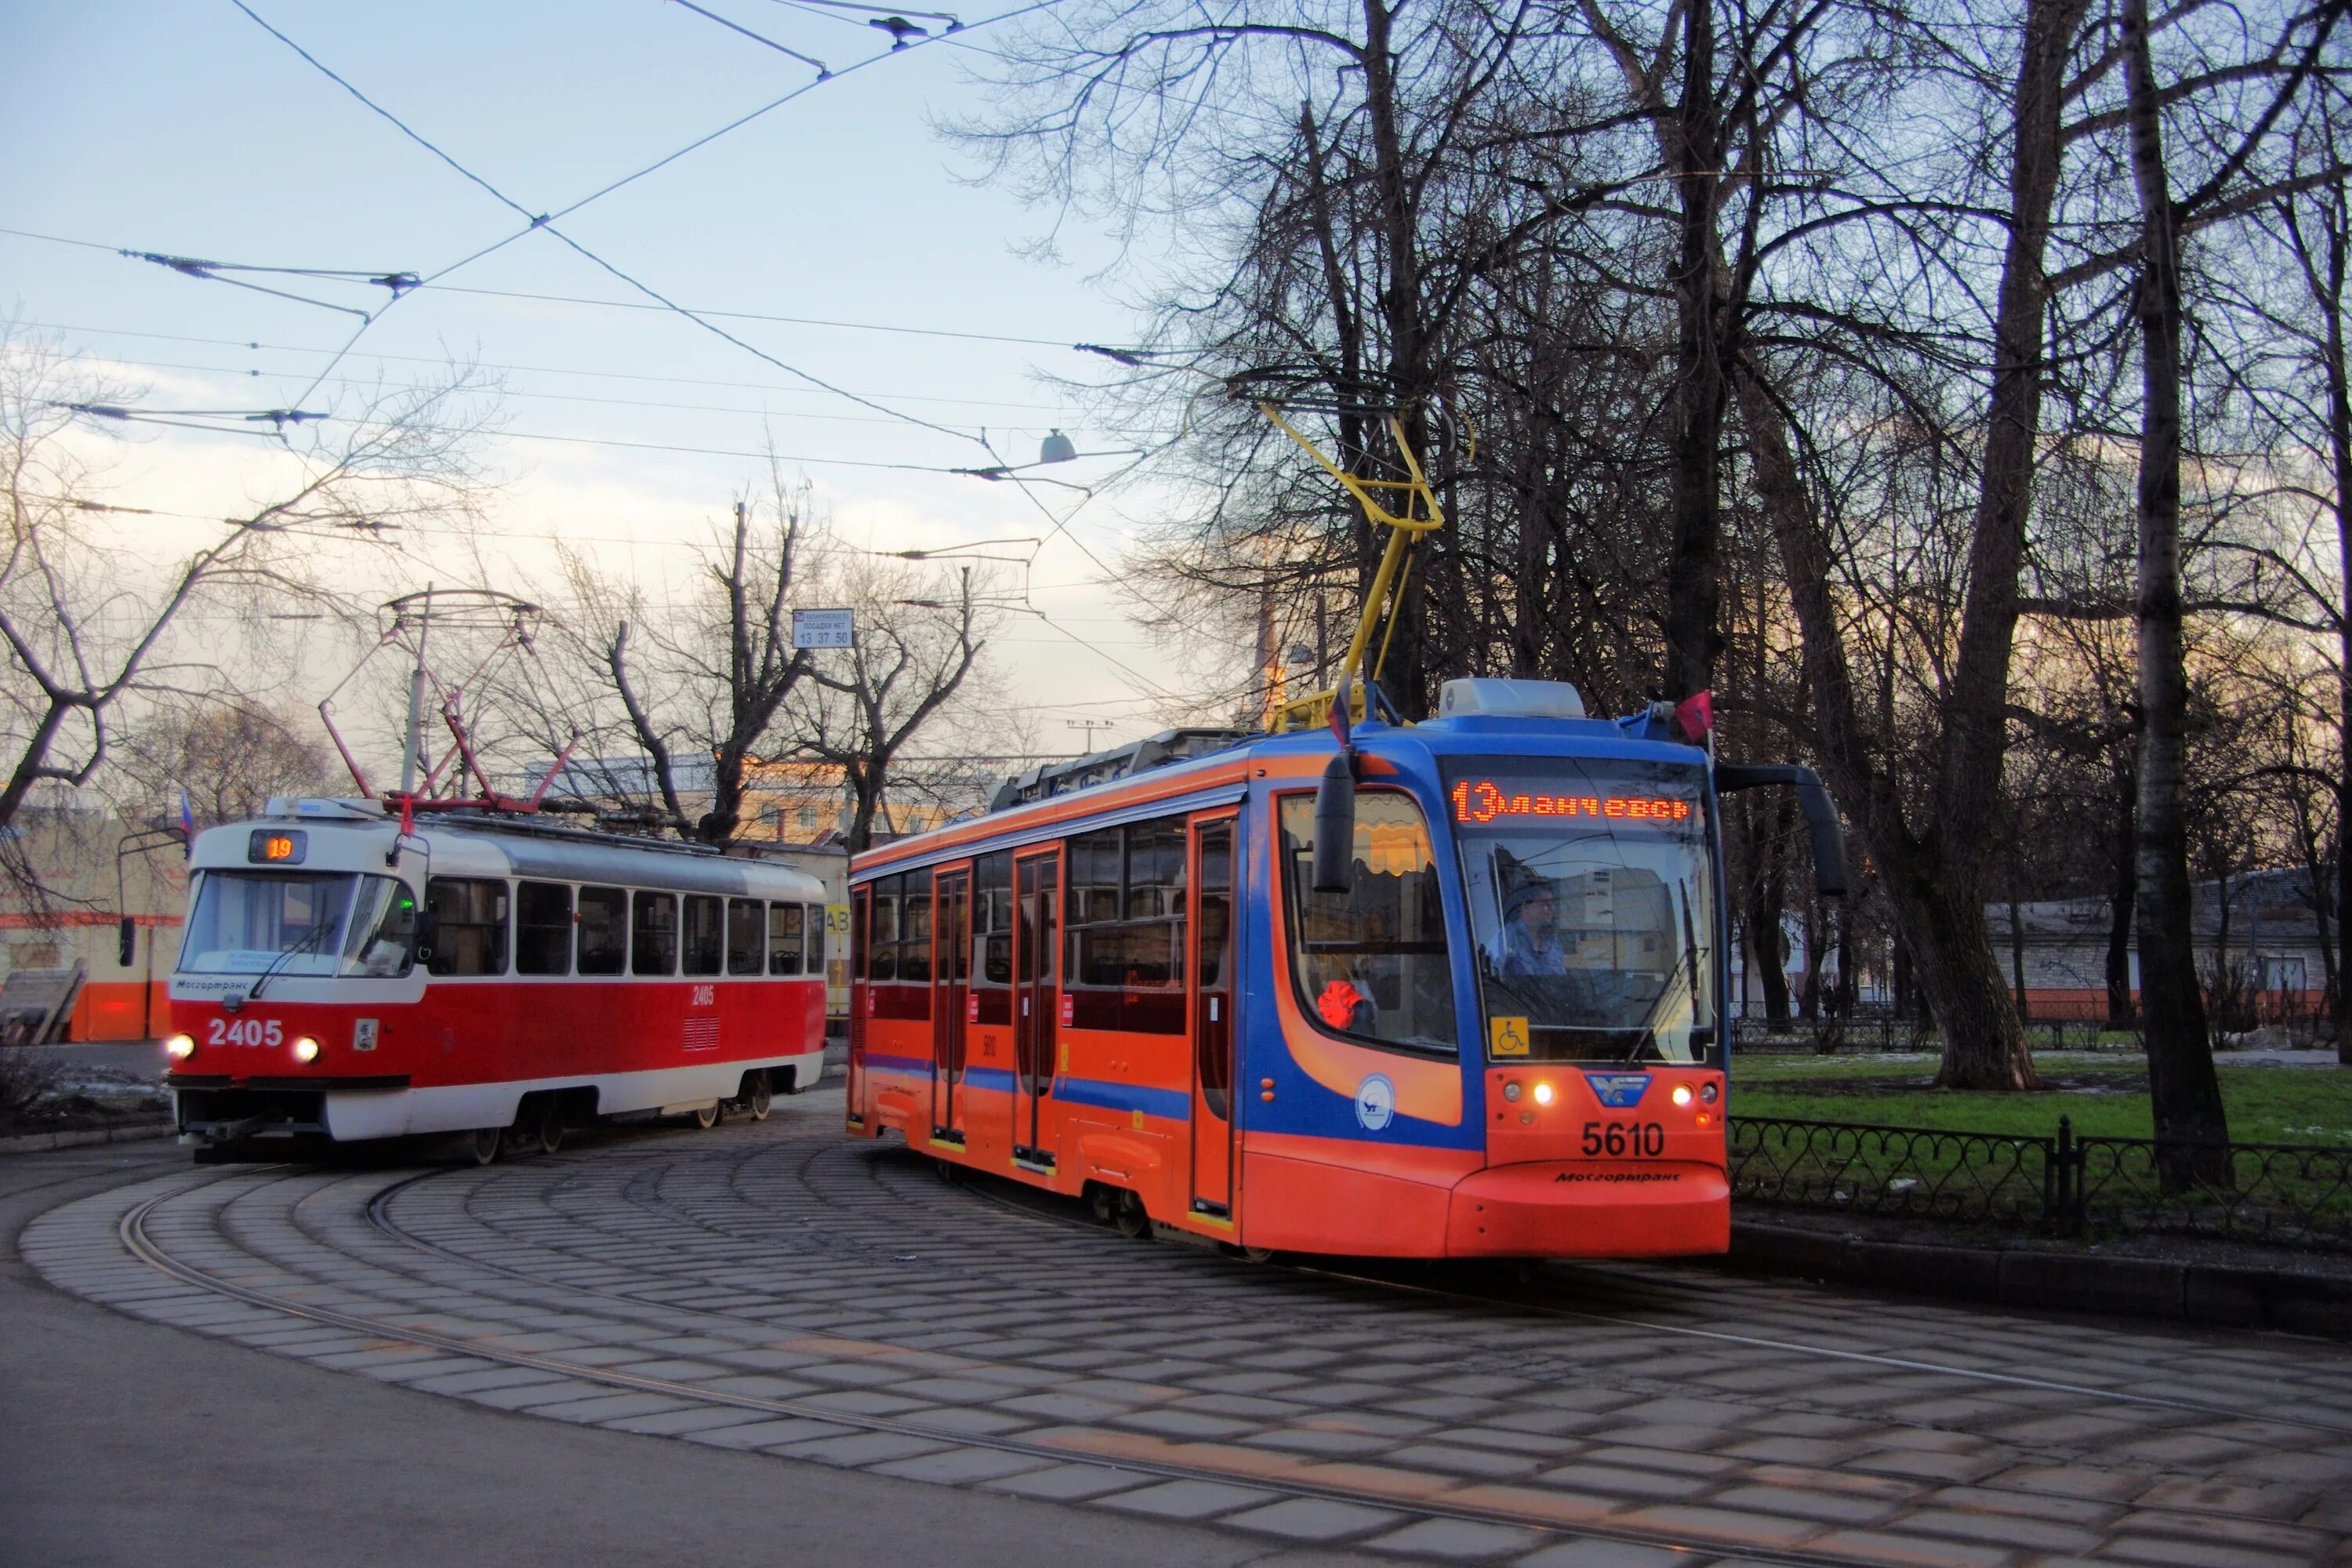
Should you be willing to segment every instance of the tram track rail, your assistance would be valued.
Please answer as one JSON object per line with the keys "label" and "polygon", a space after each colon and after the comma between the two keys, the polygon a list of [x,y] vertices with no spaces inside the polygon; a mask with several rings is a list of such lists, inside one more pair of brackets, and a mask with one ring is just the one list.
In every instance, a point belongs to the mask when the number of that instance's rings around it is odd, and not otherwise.
{"label": "tram track rail", "polygon": [[[1139,1477],[1243,1484],[1284,1497],[1337,1501],[1439,1518],[1532,1530],[1559,1539],[1643,1546],[1687,1554],[1694,1562],[1712,1561],[1727,1550],[1723,1543],[1664,1532],[1596,1525],[1569,1525],[1540,1515],[1498,1508],[1449,1504],[1441,1497],[1404,1501],[1382,1492],[1324,1484],[1295,1477],[1238,1478],[1229,1470],[1124,1457],[1107,1458],[1081,1449],[999,1436],[945,1431],[883,1415],[850,1414],[787,1398],[763,1397],[572,1361],[557,1354],[512,1349],[296,1300],[211,1273],[173,1256],[148,1233],[153,1213],[188,1190],[148,1197],[128,1211],[118,1225],[118,1236],[126,1251],[154,1270],[192,1288],[302,1321],[517,1368],[540,1371],[619,1390],[656,1394],[690,1404],[715,1405],[1067,1464],[1079,1462]],[[1742,1560],[1794,1568],[1846,1568],[1862,1559],[1744,1544],[1737,1552]],[[399,1183],[403,1188],[441,1173],[435,1171]]]}
{"label": "tram track rail", "polygon": [[[1427,1490],[1411,1492],[1286,1471],[1326,1468],[1286,1453],[1265,1471],[1088,1445],[1081,1433],[1058,1441],[930,1426],[919,1417],[847,1411],[809,1397],[706,1387],[696,1382],[576,1359],[559,1349],[520,1347],[400,1319],[415,1303],[375,1311],[381,1292],[320,1268],[308,1247],[383,1272],[387,1283],[442,1282],[453,1293],[449,1305],[428,1310],[464,1319],[467,1295],[503,1307],[530,1298],[489,1284],[490,1279],[611,1303],[646,1323],[693,1320],[774,1330],[771,1319],[665,1299],[704,1269],[725,1266],[724,1246],[761,1247],[789,1237],[807,1257],[897,1262],[860,1231],[859,1205],[903,1204],[909,1180],[935,1180],[929,1163],[893,1152],[848,1171],[825,1167],[841,1157],[837,1144],[798,1153],[762,1141],[714,1163],[703,1147],[684,1161],[650,1148],[644,1167],[601,1172],[583,1161],[584,1190],[569,1172],[517,1193],[547,1209],[537,1224],[591,1218],[584,1238],[540,1239],[531,1227],[537,1209],[496,1202],[493,1184],[463,1183],[469,1170],[392,1173],[373,1190],[332,1181],[306,1191],[278,1185],[289,1174],[322,1174],[297,1166],[242,1166],[144,1197],[120,1216],[115,1237],[131,1258],[188,1289],[324,1328],[493,1365],[527,1370],[617,1393],[650,1394],[683,1406],[726,1407],[761,1417],[810,1421],[814,1432],[884,1434],[947,1448],[975,1449],[1132,1476],[1139,1486],[1163,1481],[1213,1482],[1255,1489],[1268,1500],[1320,1500],[1422,1518],[1528,1530],[1547,1539],[1611,1542],[1670,1551],[1695,1563],[1728,1554],[1748,1562],[1846,1568],[1879,1559],[1850,1552],[1679,1534],[1651,1521],[1572,1521],[1494,1495],[1534,1499],[1527,1489],[1431,1474]],[[1864,1351],[1547,1302],[1523,1289],[1470,1289],[1386,1277],[1380,1271],[1277,1258],[1265,1269],[1362,1292],[1559,1318],[1645,1334],[1680,1335],[1776,1355],[1861,1363],[1883,1371],[2226,1422],[2258,1422],[2339,1439],[2352,1437],[2352,1426],[2294,1415]],[[1151,1254],[1115,1239],[1072,1200],[957,1171],[956,1190],[1040,1235],[1088,1235],[1106,1244],[1101,1255],[1141,1262]],[[706,1237],[701,1251],[625,1265],[638,1283],[619,1289],[555,1277],[609,1246],[643,1247],[646,1213]],[[459,1274],[404,1273],[394,1254],[335,1236],[334,1202],[392,1247],[430,1258]],[[801,1224],[825,1227],[824,1205],[848,1205],[835,1216],[848,1231],[829,1247],[785,1227],[794,1210],[778,1203],[777,1180],[798,1184],[817,1212],[797,1215]],[[197,1261],[175,1253],[163,1215],[189,1199],[207,1215],[188,1235],[199,1253],[225,1243],[237,1262]],[[462,1243],[454,1247],[404,1226],[399,1202],[444,1180],[463,1189],[421,1212]],[[541,1273],[479,1255],[460,1222],[493,1244],[501,1237],[541,1251],[549,1261]],[[1705,1288],[1642,1274],[1624,1280],[1595,1275],[1636,1295],[1707,1297]],[[330,1281],[364,1304],[296,1299]],[[243,1177],[250,1184],[223,1202],[199,1198],[220,1182]],[[1169,1298],[1206,1310],[1222,1299],[1213,1288]],[[257,1283],[246,1262],[267,1266],[289,1283]],[[641,1223],[604,1211],[619,1195]],[[1982,1489],[2025,1497],[2040,1494],[1995,1483]],[[758,1163],[782,1153],[788,1158],[763,1173]],[[952,1229],[951,1205],[932,1209]],[[1958,1430],[1922,1419],[1922,1430]],[[551,1201],[574,1194],[573,1208]],[[298,1238],[304,1253],[284,1250]]]}
{"label": "tram track rail", "polygon": [[[1580,1321],[1933,1375],[2230,1420],[2258,1420],[2339,1437],[2352,1437],[2352,1424],[2336,1424],[2050,1379],[1871,1352],[1851,1350],[1567,1307],[1544,1300],[1532,1292],[1472,1291],[1418,1283],[1379,1273],[1317,1264],[1278,1254],[1263,1265],[1303,1276],[1331,1279],[1388,1291],[1493,1308],[1505,1308]],[[1084,1229],[1097,1228],[1089,1219],[1056,1214],[1009,1194],[984,1190],[971,1185],[971,1173],[961,1172],[967,1191],[998,1206]],[[1650,1288],[1690,1289],[1666,1281],[1643,1280]]]}

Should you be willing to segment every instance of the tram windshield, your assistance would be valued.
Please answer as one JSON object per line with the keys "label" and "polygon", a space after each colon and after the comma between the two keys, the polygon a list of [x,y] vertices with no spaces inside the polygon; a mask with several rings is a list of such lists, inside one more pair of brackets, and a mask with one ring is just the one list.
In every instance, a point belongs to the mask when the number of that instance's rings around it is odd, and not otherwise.
{"label": "tram windshield", "polygon": [[1473,926],[1490,1060],[1713,1063],[1721,1061],[1716,973],[1717,916],[1703,774],[1682,766],[1562,758],[1494,758],[1448,767],[1446,812],[1459,846]]}
{"label": "tram windshield", "polygon": [[407,973],[412,964],[416,912],[415,895],[402,881],[383,876],[327,873],[214,871],[202,872],[192,903],[178,967],[182,973],[391,977]]}

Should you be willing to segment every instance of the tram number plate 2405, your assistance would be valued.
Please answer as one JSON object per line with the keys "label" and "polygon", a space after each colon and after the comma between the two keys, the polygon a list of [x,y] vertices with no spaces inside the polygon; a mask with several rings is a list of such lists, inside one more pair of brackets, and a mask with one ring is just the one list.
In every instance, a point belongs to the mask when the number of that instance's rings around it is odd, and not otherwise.
{"label": "tram number plate 2405", "polygon": [[1588,1121],[1583,1124],[1581,1142],[1583,1153],[1589,1157],[1656,1157],[1664,1154],[1665,1133],[1662,1123],[1621,1121]]}

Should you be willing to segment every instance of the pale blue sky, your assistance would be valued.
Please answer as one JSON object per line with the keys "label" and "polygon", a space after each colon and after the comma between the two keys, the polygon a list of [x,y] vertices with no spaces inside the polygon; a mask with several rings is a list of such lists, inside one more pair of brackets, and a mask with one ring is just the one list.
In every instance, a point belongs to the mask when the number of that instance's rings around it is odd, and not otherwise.
{"label": "pale blue sky", "polygon": [[[1086,374],[1069,342],[1120,340],[1132,318],[1088,273],[1108,252],[1083,230],[1063,234],[1068,263],[1049,267],[1013,254],[1046,221],[1002,193],[958,182],[968,160],[931,134],[929,118],[972,105],[959,48],[988,41],[972,10],[955,42],[905,51],[825,85],[562,222],[581,243],[685,305],[1036,340],[1024,344],[736,320],[723,324],[781,360],[942,426],[987,426],[1009,458],[1031,459],[1046,427],[1076,419],[1036,374]],[[0,133],[20,151],[0,172],[0,226],[222,261],[434,272],[522,226],[514,215],[352,100],[226,0],[15,5],[0,69]],[[953,466],[986,461],[978,446],[826,396],[668,312],[531,301],[429,288],[384,311],[338,372],[364,383],[415,377],[452,354],[499,367],[508,391],[498,527],[514,534],[662,541],[694,535],[761,467],[756,460],[545,437],[753,451],[768,431],[825,489],[846,531],[885,548],[1043,531],[1043,520],[1006,486],[814,459]],[[554,210],[813,79],[810,68],[666,0],[373,6],[318,0],[247,0],[256,12],[531,212]],[[86,349],[144,369],[158,405],[205,395],[234,407],[278,407],[299,393],[358,321],[99,252],[0,235],[0,305]],[[1034,622],[1007,628],[1016,691],[1059,712],[1133,710],[1132,684]],[[1169,681],[1169,668],[1120,618],[1083,553],[1058,540],[1036,562],[1039,603],[1105,650]],[[548,235],[530,235],[447,278],[448,286],[610,300],[637,297]],[[841,69],[887,47],[859,14],[826,15],[779,0],[709,0],[709,7]],[[239,448],[219,437],[173,435],[142,455],[136,481],[149,503],[178,467],[215,482]],[[1088,546],[1116,559],[1117,511],[1100,505],[1074,525]],[[650,573],[676,549],[652,544],[614,556]],[[321,297],[373,308],[382,291],[324,286]],[[308,405],[356,395],[332,380]],[[1076,498],[1044,490],[1057,511]]]}

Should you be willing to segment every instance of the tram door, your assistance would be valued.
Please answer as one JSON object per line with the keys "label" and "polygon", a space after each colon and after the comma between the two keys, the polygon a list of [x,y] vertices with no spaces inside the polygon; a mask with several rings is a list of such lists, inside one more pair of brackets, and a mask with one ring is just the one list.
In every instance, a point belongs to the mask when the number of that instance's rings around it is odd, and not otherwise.
{"label": "tram door", "polygon": [[964,1140],[961,1089],[966,1065],[966,998],[970,977],[970,872],[940,872],[935,880],[932,928],[934,949],[930,1013],[932,1023],[932,1137],[959,1144]]}
{"label": "tram door", "polygon": [[866,1114],[865,1088],[866,1026],[871,993],[867,979],[870,946],[867,929],[869,893],[866,887],[852,889],[851,916],[850,991],[846,1089],[849,1118],[861,1124]]}
{"label": "tram door", "polygon": [[1051,1093],[1057,1044],[1058,850],[1017,861],[1013,965],[1013,1016],[1016,1077],[1012,1142],[1015,1158],[1035,1164],[1052,1166],[1053,1153],[1042,1148],[1042,1103]]}
{"label": "tram door", "polygon": [[1189,1010],[1193,1064],[1192,1132],[1192,1208],[1195,1213],[1229,1217],[1233,1203],[1234,1042],[1234,816],[1192,823],[1189,964],[1191,985]]}

